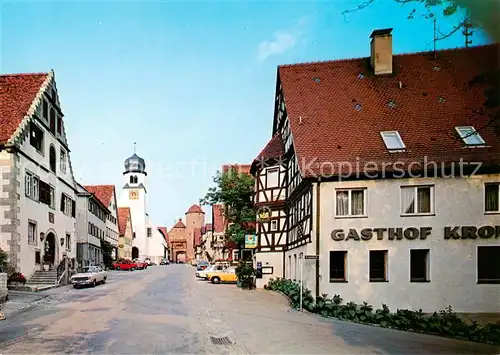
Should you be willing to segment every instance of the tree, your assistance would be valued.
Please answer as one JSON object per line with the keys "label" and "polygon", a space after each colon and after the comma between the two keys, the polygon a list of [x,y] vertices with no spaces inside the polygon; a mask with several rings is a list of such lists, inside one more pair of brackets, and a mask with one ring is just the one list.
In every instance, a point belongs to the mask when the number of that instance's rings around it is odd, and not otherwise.
{"label": "tree", "polygon": [[113,264],[113,260],[112,255],[114,247],[113,248],[112,244],[107,241],[103,240],[101,240],[101,248],[103,255],[103,261],[104,265],[111,268]]}
{"label": "tree", "polygon": [[210,188],[205,196],[199,201],[203,205],[207,205],[222,204],[224,215],[229,225],[226,231],[226,238],[237,244],[241,250],[243,248],[246,234],[253,234],[255,231],[255,224],[256,214],[253,202],[254,188],[254,180],[252,176],[244,173],[239,173],[233,166],[229,171],[222,173],[218,171],[213,179],[215,186]]}

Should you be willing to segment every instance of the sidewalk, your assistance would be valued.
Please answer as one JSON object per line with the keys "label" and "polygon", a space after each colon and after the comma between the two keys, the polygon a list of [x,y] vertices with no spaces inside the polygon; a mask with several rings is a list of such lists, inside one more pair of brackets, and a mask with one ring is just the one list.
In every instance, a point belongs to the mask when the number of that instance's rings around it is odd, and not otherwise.
{"label": "sidewalk", "polygon": [[70,288],[67,286],[61,286],[61,287],[49,289],[44,291],[36,292],[21,291],[9,290],[9,301],[5,302],[2,306],[4,315],[6,320],[10,320],[14,318],[21,313],[25,312],[33,308],[42,303],[48,301],[52,297],[67,292]]}

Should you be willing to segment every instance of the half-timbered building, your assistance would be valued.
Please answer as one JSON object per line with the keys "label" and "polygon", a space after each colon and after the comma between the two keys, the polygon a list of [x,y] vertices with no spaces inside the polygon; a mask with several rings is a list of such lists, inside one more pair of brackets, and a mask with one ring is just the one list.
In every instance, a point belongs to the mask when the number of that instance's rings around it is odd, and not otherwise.
{"label": "half-timbered building", "polygon": [[281,276],[303,282],[314,294],[340,294],[345,301],[366,302],[378,306],[385,302],[392,309],[402,308],[432,311],[451,305],[457,312],[472,313],[497,312],[500,277],[500,180],[500,146],[497,133],[491,123],[492,111],[485,106],[488,74],[498,69],[498,44],[425,53],[392,55],[392,29],[374,31],[371,36],[371,54],[364,58],[278,66],[272,138],[253,163],[252,172],[257,179],[255,197],[258,208],[258,250],[254,259],[264,272],[257,285],[263,286],[268,278]]}

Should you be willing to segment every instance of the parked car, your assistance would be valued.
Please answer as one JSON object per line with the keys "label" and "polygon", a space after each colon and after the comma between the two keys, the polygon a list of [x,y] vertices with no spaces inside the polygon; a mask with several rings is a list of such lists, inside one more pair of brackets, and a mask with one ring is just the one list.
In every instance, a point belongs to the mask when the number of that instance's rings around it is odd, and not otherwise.
{"label": "parked car", "polygon": [[133,261],[124,259],[125,260],[121,260],[113,264],[113,269],[116,270],[128,270],[133,271],[137,268],[137,264],[134,262]]}
{"label": "parked car", "polygon": [[203,279],[207,279],[207,274],[213,272],[222,271],[226,268],[222,265],[210,265],[210,266],[203,270],[199,271],[198,270],[195,274],[196,277]]}
{"label": "parked car", "polygon": [[133,262],[137,264],[136,269],[141,270],[147,269],[148,265],[147,261],[145,260],[138,259],[134,259]]}
{"label": "parked car", "polygon": [[151,260],[150,258],[146,258],[145,261],[148,266],[156,266],[156,263]]}
{"label": "parked car", "polygon": [[197,269],[197,271],[201,271],[206,269],[211,265],[206,261],[201,260],[199,261],[198,261],[196,265]]}
{"label": "parked car", "polygon": [[164,258],[162,258],[161,262],[160,260],[160,265],[169,265],[170,263],[168,259]]}
{"label": "parked car", "polygon": [[235,272],[236,268],[234,267],[230,267],[220,271],[215,271],[207,273],[207,274],[206,278],[210,281],[215,284],[224,283],[236,283],[237,281],[236,273]]}
{"label": "parked car", "polygon": [[82,286],[90,286],[94,287],[100,283],[104,284],[107,279],[107,271],[104,271],[101,267],[97,266],[90,266],[82,269],[82,271],[72,276],[70,280],[74,288],[78,288]]}

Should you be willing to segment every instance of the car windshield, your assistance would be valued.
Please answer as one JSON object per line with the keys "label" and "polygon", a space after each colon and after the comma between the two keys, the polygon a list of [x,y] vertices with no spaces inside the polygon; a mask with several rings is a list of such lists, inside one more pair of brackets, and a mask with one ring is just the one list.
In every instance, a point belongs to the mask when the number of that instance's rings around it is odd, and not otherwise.
{"label": "car windshield", "polygon": [[97,272],[99,271],[98,267],[94,266],[89,266],[91,267],[86,267],[82,268],[82,272],[85,273],[92,273]]}

